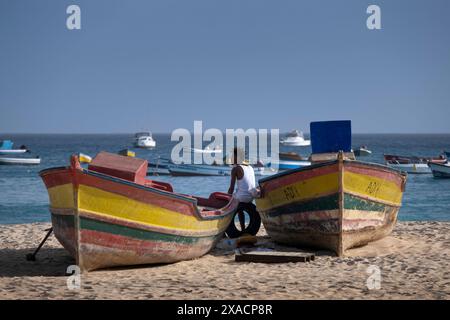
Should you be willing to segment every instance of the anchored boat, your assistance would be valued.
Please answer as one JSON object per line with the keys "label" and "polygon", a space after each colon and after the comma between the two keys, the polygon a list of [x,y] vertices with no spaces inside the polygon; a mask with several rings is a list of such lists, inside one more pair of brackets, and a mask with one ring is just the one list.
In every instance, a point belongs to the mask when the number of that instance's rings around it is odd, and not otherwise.
{"label": "anchored boat", "polygon": [[21,158],[15,157],[2,157],[4,156],[0,157],[0,165],[36,165],[40,164],[41,160],[38,156],[33,158],[29,157],[19,157]]}
{"label": "anchored boat", "polygon": [[430,168],[434,177],[439,178],[450,178],[450,163],[441,164],[439,163],[435,163],[429,162],[428,165]]}
{"label": "anchored boat", "polygon": [[319,163],[299,169],[290,170],[259,180],[261,196],[256,203],[266,230],[275,241],[290,245],[298,246],[302,245],[328,249],[335,252],[339,256],[343,256],[346,249],[367,244],[367,243],[384,237],[390,233],[395,225],[406,181],[406,175],[382,165],[351,160],[346,156],[351,151],[351,132],[350,121],[332,121],[328,122],[311,122],[311,131],[313,154],[312,158],[321,159]]}
{"label": "anchored boat", "polygon": [[134,146],[138,148],[152,148],[156,147],[156,142],[153,138],[151,132],[141,132],[135,134],[135,139]]}
{"label": "anchored boat", "polygon": [[308,146],[312,143],[311,142],[310,140],[305,140],[302,132],[300,132],[297,130],[292,130],[286,137],[286,138],[280,141],[281,144],[287,146]]}
{"label": "anchored boat", "polygon": [[[171,163],[167,165],[168,170],[172,176],[230,176],[232,171],[233,167],[232,165],[218,165],[196,164],[177,164]],[[266,175],[270,175],[276,172],[270,168],[266,167],[260,167],[254,166],[253,168],[256,176]]]}
{"label": "anchored boat", "polygon": [[386,164],[388,167],[411,174],[431,174],[431,170],[427,163],[400,163],[397,161],[387,161]]}
{"label": "anchored boat", "polygon": [[289,160],[279,160],[277,161],[271,161],[268,165],[269,167],[274,168],[278,168],[278,170],[286,170],[299,168],[306,167],[311,165],[311,161],[301,160],[297,161]]}
{"label": "anchored boat", "polygon": [[368,146],[362,146],[358,148],[354,150],[353,151],[354,155],[357,157],[370,156],[372,153],[373,152],[366,147]]}
{"label": "anchored boat", "polygon": [[4,141],[0,141],[0,154],[17,154],[24,153],[28,151],[26,147],[27,146],[22,145],[19,149],[13,149],[13,142],[10,140],[2,140]]}
{"label": "anchored boat", "polygon": [[212,193],[208,199],[175,193],[170,184],[146,179],[148,164],[146,160],[101,152],[90,163],[87,169],[81,167],[77,156],[72,156],[70,166],[47,169],[39,172],[48,190],[53,229],[56,237],[63,246],[75,259],[82,270],[91,270],[108,267],[160,263],[168,263],[200,257],[212,249],[231,221],[238,204],[229,195],[222,193]]}

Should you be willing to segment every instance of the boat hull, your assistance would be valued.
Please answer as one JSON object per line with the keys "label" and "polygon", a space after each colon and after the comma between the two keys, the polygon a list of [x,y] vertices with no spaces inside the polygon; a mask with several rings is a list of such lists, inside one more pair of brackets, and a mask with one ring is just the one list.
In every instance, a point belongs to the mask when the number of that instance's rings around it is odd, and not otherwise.
{"label": "boat hull", "polygon": [[161,263],[168,263],[200,257],[213,248],[216,242],[222,235],[231,220],[234,209],[230,206],[221,211],[203,213],[198,210],[196,199],[144,186],[117,178],[83,169],[74,169],[70,167],[45,170],[40,174],[48,190],[54,233],[59,242],[76,260],[81,269],[85,271],[109,267]]}
{"label": "boat hull", "polygon": [[0,154],[19,154],[27,152],[27,150],[25,149],[12,149],[8,150],[4,149],[0,149]]}
{"label": "boat hull", "polygon": [[36,165],[40,164],[41,160],[40,158],[13,158],[4,157],[0,158],[0,165]]}
{"label": "boat hull", "polygon": [[276,241],[284,244],[296,246],[305,246],[328,249],[340,256],[344,255],[346,250],[353,247],[364,245],[372,241],[383,238],[391,232],[395,225],[407,176],[383,166],[355,161],[346,161],[338,160],[313,166],[299,170],[292,170],[264,179],[260,180],[262,197],[256,201],[264,225],[269,235]]}
{"label": "boat hull", "polygon": [[310,140],[296,141],[288,141],[284,140],[280,142],[280,143],[285,146],[310,146],[311,144]]}
{"label": "boat hull", "polygon": [[433,176],[437,178],[450,178],[450,165],[439,164],[433,163],[429,163],[429,166],[432,171]]}
{"label": "boat hull", "polygon": [[[230,176],[233,166],[228,166],[193,164],[168,164],[168,170],[172,176]],[[270,175],[274,173],[270,168],[260,167],[253,167],[255,175],[259,176],[264,175]]]}
{"label": "boat hull", "polygon": [[406,164],[398,163],[387,163],[387,166],[391,168],[405,172],[411,174],[430,174],[432,173],[430,168],[427,163],[410,163]]}
{"label": "boat hull", "polygon": [[280,170],[284,170],[295,169],[310,166],[311,164],[311,162],[302,160],[300,161],[278,160],[280,161],[270,163],[270,167],[277,167],[279,171]]}

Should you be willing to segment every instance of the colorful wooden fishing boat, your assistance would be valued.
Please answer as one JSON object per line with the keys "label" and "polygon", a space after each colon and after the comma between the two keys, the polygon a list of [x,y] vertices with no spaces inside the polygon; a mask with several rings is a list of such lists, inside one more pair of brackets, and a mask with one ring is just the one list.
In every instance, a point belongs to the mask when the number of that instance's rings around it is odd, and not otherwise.
{"label": "colorful wooden fishing boat", "polygon": [[170,184],[146,179],[147,161],[140,159],[101,152],[92,160],[87,169],[81,167],[77,156],[72,156],[70,166],[47,169],[39,172],[48,190],[53,229],[56,237],[63,246],[75,259],[81,270],[90,270],[118,266],[163,263],[168,263],[200,257],[213,248],[231,221],[237,205],[230,195],[214,192],[208,199],[175,193]]}
{"label": "colorful wooden fishing boat", "polygon": [[429,157],[407,156],[403,156],[386,154],[385,153],[384,158],[386,162],[397,163],[402,164],[423,163],[425,164],[429,162],[440,163],[444,163],[447,161],[446,156],[442,155],[441,155],[437,157]]}
{"label": "colorful wooden fishing boat", "polygon": [[443,164],[437,163],[432,163],[431,161],[428,165],[432,171],[434,177],[439,178],[450,178],[450,163]]}
{"label": "colorful wooden fishing boat", "polygon": [[[259,180],[261,197],[255,201],[263,223],[267,232],[275,241],[289,245],[323,248],[333,251],[339,256],[343,256],[346,249],[367,244],[367,243],[384,237],[390,233],[395,225],[406,181],[406,175],[383,165],[344,159],[344,152],[350,152],[350,143],[345,143],[345,149],[338,140],[347,135],[336,136],[324,134],[325,139],[338,139],[331,143],[332,148],[316,148],[319,154],[326,154],[335,150],[343,150],[331,161],[321,162],[304,168],[285,171]],[[335,127],[331,121],[329,132],[339,132],[340,122]],[[311,129],[313,148],[315,143],[314,132],[312,122]]]}

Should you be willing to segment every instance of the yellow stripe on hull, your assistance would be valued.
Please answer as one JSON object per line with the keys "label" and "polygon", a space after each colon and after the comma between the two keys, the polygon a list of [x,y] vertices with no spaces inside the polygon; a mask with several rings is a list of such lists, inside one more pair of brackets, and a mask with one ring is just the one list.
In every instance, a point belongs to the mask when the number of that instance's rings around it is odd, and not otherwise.
{"label": "yellow stripe on hull", "polygon": [[48,190],[50,206],[53,208],[62,209],[75,209],[74,196],[74,192],[73,185],[70,183],[66,184],[57,186],[49,188]]}
{"label": "yellow stripe on hull", "polygon": [[223,219],[206,221],[193,216],[186,215],[153,205],[137,201],[114,193],[108,192],[92,187],[81,185],[80,184],[78,194],[79,210],[94,213],[102,216],[115,218],[130,222],[166,228],[190,231],[204,231],[214,229],[223,229],[225,222]]}
{"label": "yellow stripe on hull", "polygon": [[378,177],[350,172],[344,170],[344,191],[355,195],[370,199],[371,200],[394,206],[400,206],[402,198],[403,192],[400,187],[393,182]]}
{"label": "yellow stripe on hull", "polygon": [[332,173],[330,174],[322,175],[307,179],[281,187],[271,191],[264,195],[264,197],[256,200],[258,210],[264,211],[271,208],[284,205],[290,203],[311,199],[337,192],[339,184],[338,173]]}
{"label": "yellow stripe on hull", "polygon": [[[224,219],[202,220],[195,216],[187,215],[149,204],[137,201],[120,195],[80,184],[78,192],[78,210],[94,214],[108,218],[118,219],[126,222],[142,224],[146,226],[164,228],[195,233],[200,232],[207,232],[215,230],[223,231],[229,223],[231,218]],[[73,188],[72,184],[65,184],[48,189],[50,200],[50,206],[55,209],[75,209]]]}

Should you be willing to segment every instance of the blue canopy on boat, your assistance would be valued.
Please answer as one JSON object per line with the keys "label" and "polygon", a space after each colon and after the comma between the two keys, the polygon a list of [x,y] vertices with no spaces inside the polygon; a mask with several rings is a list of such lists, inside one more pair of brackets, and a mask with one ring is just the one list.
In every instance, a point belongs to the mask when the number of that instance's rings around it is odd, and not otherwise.
{"label": "blue canopy on boat", "polygon": [[3,150],[11,150],[13,146],[13,142],[10,140],[2,140],[4,141],[0,141],[0,149]]}
{"label": "blue canopy on boat", "polygon": [[329,153],[342,151],[345,152],[351,152],[352,139],[351,128],[351,120],[343,120],[341,121],[324,121],[312,122],[310,123],[311,145],[313,154],[320,153]]}

